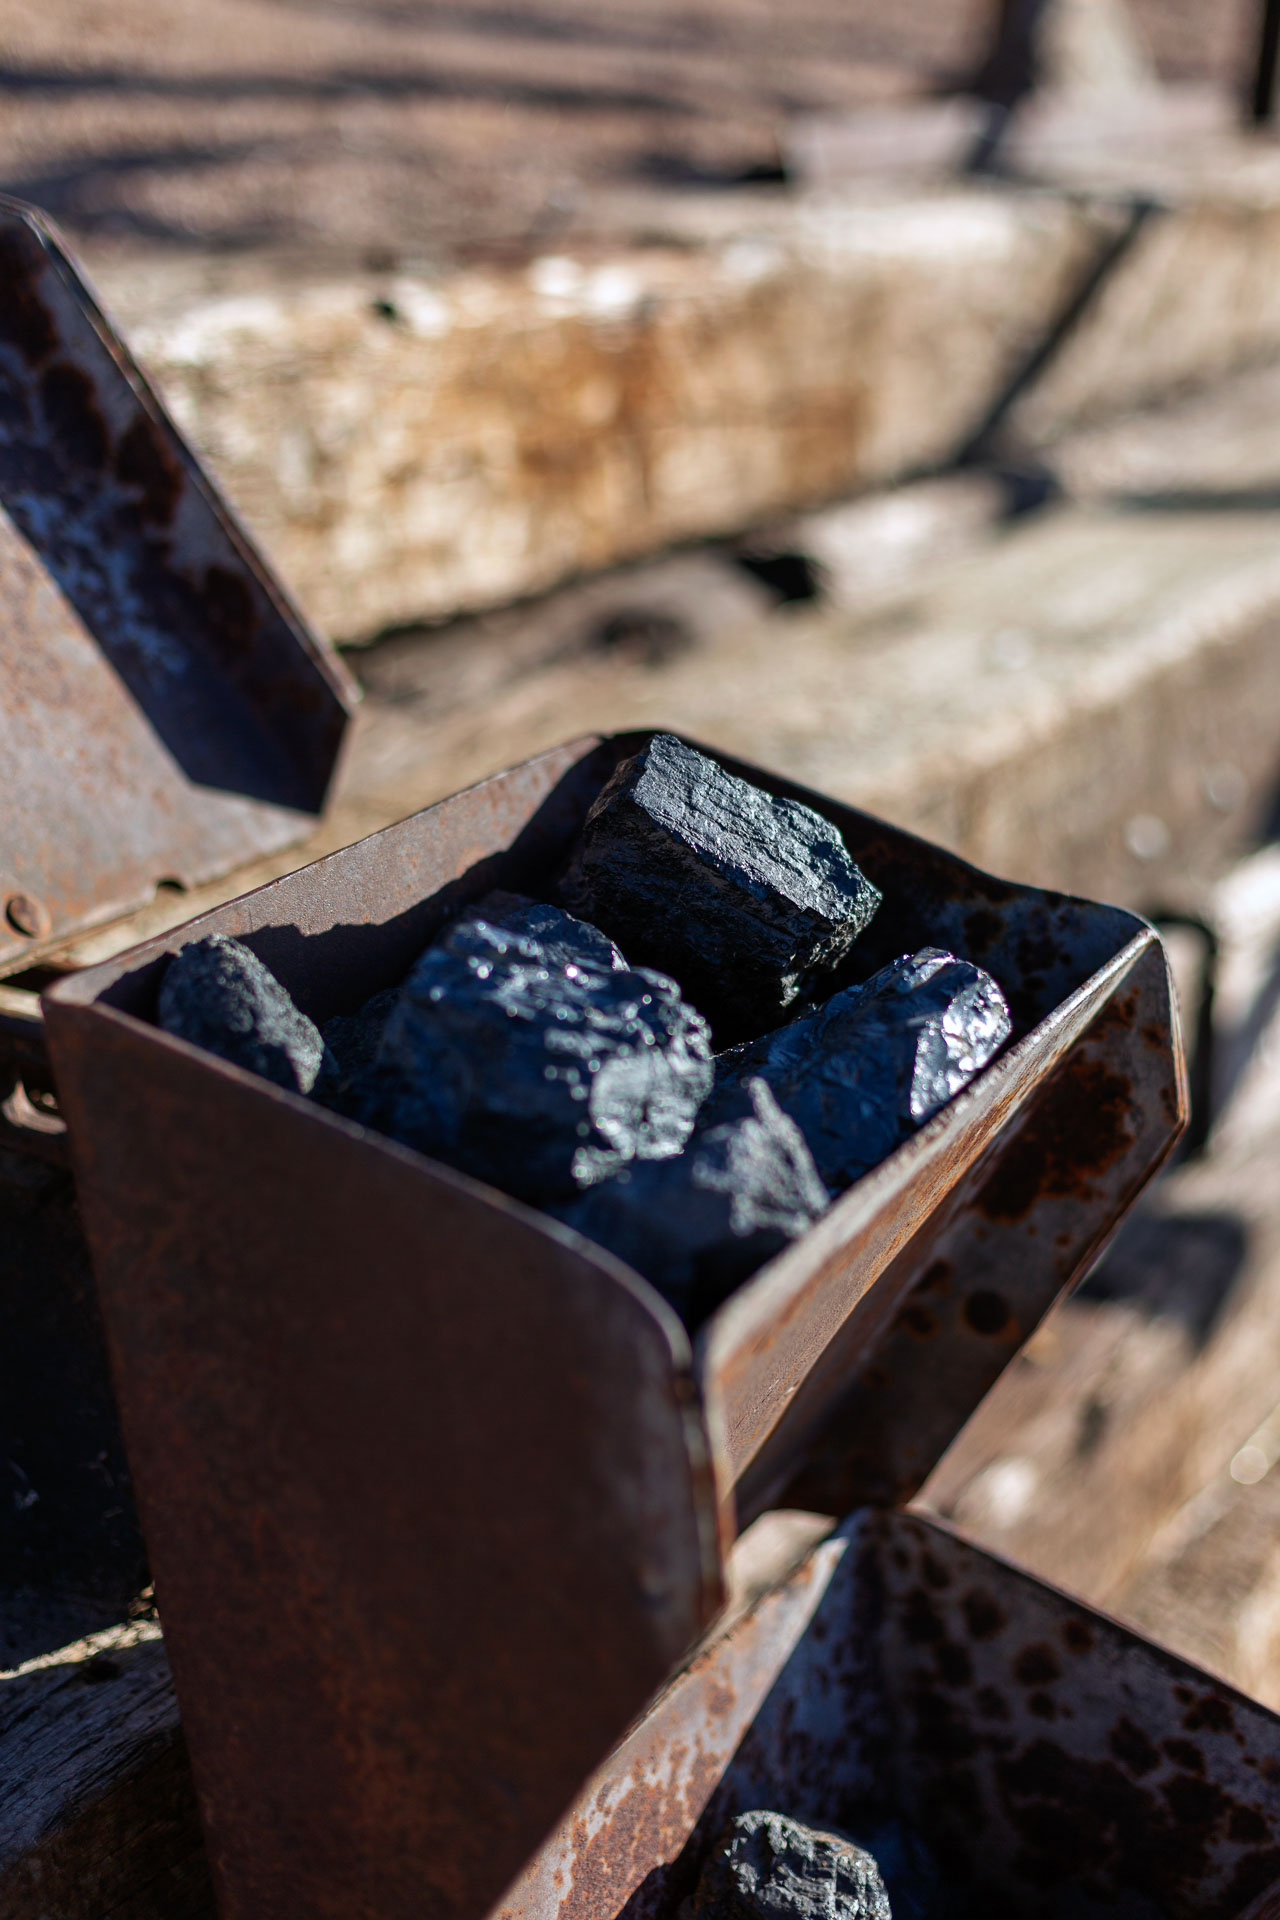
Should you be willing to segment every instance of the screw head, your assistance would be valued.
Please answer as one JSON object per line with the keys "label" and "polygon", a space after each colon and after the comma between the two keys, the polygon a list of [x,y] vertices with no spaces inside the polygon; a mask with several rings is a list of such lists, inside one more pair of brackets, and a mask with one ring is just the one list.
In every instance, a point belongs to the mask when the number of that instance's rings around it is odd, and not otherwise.
{"label": "screw head", "polygon": [[5,906],[5,918],[12,929],[24,937],[33,939],[44,936],[50,931],[51,921],[46,909],[38,899],[30,894],[20,892],[9,896]]}

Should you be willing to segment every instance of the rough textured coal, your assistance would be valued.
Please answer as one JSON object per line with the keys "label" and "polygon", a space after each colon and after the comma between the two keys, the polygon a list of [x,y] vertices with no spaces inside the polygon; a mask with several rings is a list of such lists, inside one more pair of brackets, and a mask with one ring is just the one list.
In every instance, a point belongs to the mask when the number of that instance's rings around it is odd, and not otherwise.
{"label": "rough textured coal", "polygon": [[782,1114],[764,1082],[756,1079],[734,1090],[715,1126],[699,1130],[678,1158],[625,1166],[557,1215],[648,1278],[691,1324],[703,1319],[730,1291],[812,1224],[830,1201],[798,1129]]}
{"label": "rough textured coal", "polygon": [[[326,1049],[325,1061],[314,1089],[314,1098],[333,1109],[358,1118],[360,1091],[376,1060],[386,1026],[399,1000],[399,984],[375,995],[353,1014],[335,1016],[321,1029]],[[489,893],[463,918],[482,918],[495,927],[537,939],[545,949],[549,961],[564,965],[581,961],[609,971],[626,969],[626,962],[616,946],[601,933],[554,906],[503,890]]]}
{"label": "rough textured coal", "polygon": [[1000,987],[984,970],[935,948],[897,959],[861,986],[850,987],[788,1025],[723,1055],[717,1069],[717,1087],[705,1119],[714,1120],[745,1078],[761,1076],[804,1135],[822,1180],[838,1192],[876,1165],[967,1084],[1010,1035],[1010,1016]]}
{"label": "rough textured coal", "polygon": [[313,1097],[323,1104],[343,1113],[355,1114],[358,1089],[373,1067],[386,1026],[398,1002],[400,989],[397,985],[375,995],[353,1014],[333,1016],[321,1030],[325,1046],[325,1060],[313,1090]]}
{"label": "rough textured coal", "polygon": [[550,961],[563,965],[582,963],[616,972],[626,970],[628,963],[615,943],[595,927],[553,905],[510,892],[495,890],[483,898],[467,918],[480,917],[490,924],[539,942]]}
{"label": "rough textured coal", "polygon": [[[537,1205],[564,1198],[633,1159],[661,1159],[682,1149],[713,1079],[708,1027],[672,982],[653,972],[616,968],[612,948],[589,929],[573,930],[559,914],[551,939],[541,940],[473,916],[455,923],[414,964],[385,1030],[374,1067],[358,1089],[358,1116],[385,1133]],[[565,958],[564,939],[576,958]]]}
{"label": "rough textured coal", "polygon": [[161,984],[158,1000],[158,1023],[165,1029],[283,1087],[309,1094],[320,1072],[325,1047],[319,1030],[296,1006],[287,991],[248,947],[226,936],[213,935],[187,945],[170,962]]}
{"label": "rough textured coal", "polygon": [[892,1920],[889,1899],[874,1856],[847,1837],[834,1831],[814,1829],[776,1813],[756,1810],[738,1815],[722,1830],[703,1869],[692,1904],[698,1920]]}
{"label": "rough textured coal", "polygon": [[633,961],[671,974],[712,1022],[720,1045],[775,1025],[783,1011],[841,961],[874,914],[882,896],[854,864],[837,829],[816,812],[790,799],[774,798],[669,735],[659,735],[619,768],[591,808],[563,890],[568,904],[616,937]]}

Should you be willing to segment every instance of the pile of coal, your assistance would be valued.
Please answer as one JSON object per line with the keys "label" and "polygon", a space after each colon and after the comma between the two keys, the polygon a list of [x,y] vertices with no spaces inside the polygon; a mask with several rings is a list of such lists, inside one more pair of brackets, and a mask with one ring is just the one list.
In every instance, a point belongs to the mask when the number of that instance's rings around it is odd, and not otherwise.
{"label": "pile of coal", "polygon": [[691,1906],[698,1920],[893,1920],[889,1897],[874,1856],[847,1836],[834,1831],[814,1829],[775,1812],[753,1811],[738,1815],[721,1831],[703,1868]]}
{"label": "pile of coal", "polygon": [[157,1013],[160,1027],[286,1089],[310,1094],[321,1071],[325,1045],[319,1030],[297,1007],[284,987],[247,946],[227,936],[212,935],[186,945],[167,967],[159,991]]}
{"label": "pile of coal", "polygon": [[617,938],[633,961],[671,974],[710,1021],[720,1046],[775,1026],[795,1000],[810,992],[843,960],[882,902],[880,893],[854,864],[838,830],[821,815],[793,800],[771,796],[670,735],[661,734],[618,768],[590,810],[562,890],[571,909]]}
{"label": "pile of coal", "polygon": [[998,984],[982,968],[932,947],[894,961],[862,985],[847,988],[785,1026],[722,1055],[717,1064],[717,1085],[704,1120],[731,1110],[745,1081],[764,1079],[782,1110],[799,1126],[824,1184],[838,1193],[882,1161],[969,1082],[992,1059],[1011,1031],[1010,1013]]}
{"label": "pile of coal", "polygon": [[562,1200],[632,1160],[659,1160],[681,1152],[713,1081],[709,1028],[673,982],[654,972],[618,967],[610,941],[556,909],[527,903],[541,936],[518,930],[523,915],[507,913],[505,925],[472,914],[451,925],[414,964],[385,1026],[374,1062],[353,1090],[356,1116],[389,1136],[539,1206]]}
{"label": "pile of coal", "polygon": [[568,1207],[553,1209],[557,1217],[620,1258],[656,1285],[687,1322],[696,1325],[735,1287],[814,1223],[830,1202],[799,1129],[782,1113],[764,1081],[756,1078],[736,1087],[714,1126],[698,1128],[680,1156],[656,1162],[633,1162],[594,1186]]}
{"label": "pile of coal", "polygon": [[[829,821],[794,801],[772,797],[665,734],[618,767],[589,813],[562,889],[591,919],[516,893],[490,893],[443,928],[402,980],[318,1030],[249,947],[219,935],[192,943],[171,962],[159,989],[159,1024],[231,1061],[554,1215],[649,1278],[692,1325],[817,1219],[838,1193],[886,1157],[989,1062],[1011,1030],[1001,989],[978,967],[934,948],[899,959],[864,984],[833,992],[834,974],[882,901]],[[713,1059],[712,1031],[737,1043]]]}

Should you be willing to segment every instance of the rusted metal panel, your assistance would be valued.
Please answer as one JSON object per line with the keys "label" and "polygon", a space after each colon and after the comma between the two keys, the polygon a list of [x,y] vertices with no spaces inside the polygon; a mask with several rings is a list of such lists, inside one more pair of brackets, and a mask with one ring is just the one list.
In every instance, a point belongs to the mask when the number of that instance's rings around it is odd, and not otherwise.
{"label": "rusted metal panel", "polygon": [[325,799],[354,695],[345,673],[312,636],[249,545],[107,322],[54,232],[32,209],[0,197],[0,751],[5,769],[5,829],[0,856],[0,965],[34,955],[72,931],[143,905],[161,880],[195,885],[301,837]]}
{"label": "rusted metal panel", "polygon": [[494,1911],[503,1920],[668,1920],[692,1885],[718,1826],[734,1812],[760,1807],[870,1835],[885,1821],[904,1820],[922,1835],[951,1887],[1012,1920],[1112,1911],[1159,1920],[1238,1920],[1280,1871],[1280,1718],[1081,1604],[1003,1563],[926,1518],[865,1509],[820,1547],[797,1573],[681,1675],[643,1723],[594,1775],[567,1816]]}
{"label": "rusted metal panel", "polygon": [[[655,1295],[583,1259],[516,1205],[314,1111],[291,1110],[239,1073],[206,1087],[204,1063],[175,1042],[158,1062],[130,1019],[85,1022],[85,1057],[64,1084],[108,1327],[128,1446],[225,1920],[377,1912],[381,1919],[478,1911],[500,1891],[623,1725],[633,1718],[713,1613],[719,1597],[713,1499],[687,1340]],[[87,1119],[105,1103],[131,1118],[104,1132]]]}
{"label": "rusted metal panel", "polygon": [[[859,1366],[936,1259],[941,1219],[978,1230],[1020,1336],[1107,1230],[1176,1135],[1185,1111],[1166,971],[1156,936],[1130,915],[996,882],[910,837],[747,767],[765,787],[806,798],[838,822],[858,863],[887,891],[885,951],[864,951],[867,971],[897,950],[939,941],[983,960],[1007,988],[1016,1043],[987,1076],[722,1308],[690,1355],[685,1335],[650,1288],[566,1228],[160,1032],[150,1021],[165,959],[198,928],[245,937],[314,1019],[349,1009],[398,978],[450,909],[497,884],[541,892],[553,884],[593,796],[639,735],[581,741],[513,770],[53,989],[45,999],[49,1036],[97,1270],[129,1449],[226,1919],[376,1909],[381,1920],[483,1912],[716,1610],[723,1538],[749,1513],[813,1457]],[[938,1377],[918,1441],[893,1418],[869,1462],[860,1428],[857,1473],[893,1491],[933,1464],[1018,1342],[987,1335],[955,1374]],[[1051,1103],[1096,1057],[1125,1084],[1108,1109],[1113,1153],[1095,1150],[1098,1115]],[[1050,1206],[1063,1245],[1023,1286],[1027,1224],[1009,1194]],[[1033,1158],[1037,1125],[1060,1157]]]}

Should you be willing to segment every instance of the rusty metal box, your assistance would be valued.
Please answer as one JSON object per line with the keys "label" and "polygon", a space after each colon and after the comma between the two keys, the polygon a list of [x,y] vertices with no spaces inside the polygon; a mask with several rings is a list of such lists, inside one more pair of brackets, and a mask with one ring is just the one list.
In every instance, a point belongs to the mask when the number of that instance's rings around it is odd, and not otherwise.
{"label": "rusty metal box", "polygon": [[150,1018],[166,958],[197,931],[244,938],[318,1021],[396,981],[449,912],[493,886],[545,890],[607,775],[639,737],[580,741],[525,764],[51,989],[46,1021],[112,1353],[127,1443],[228,1920],[277,1913],[283,1885],[309,1914],[408,1913],[484,1913],[596,1763],[716,1614],[726,1545],[751,1516],[782,1500],[837,1512],[909,1497],[1050,1303],[1088,1264],[1178,1133],[1183,1089],[1165,956],[1151,929],[1125,913],[998,882],[894,829],[751,768],[733,769],[816,806],[838,824],[856,861],[887,891],[885,954],[933,942],[982,958],[1007,988],[1016,1022],[1013,1043],[977,1081],[689,1337],[660,1297],[622,1265],[541,1214],[164,1034]]}
{"label": "rusty metal box", "polygon": [[722,1823],[737,1812],[764,1807],[870,1839],[889,1822],[903,1822],[927,1843],[949,1901],[944,1912],[1012,1920],[1275,1920],[1280,1913],[1280,1717],[1089,1608],[985,1552],[924,1515],[862,1509],[688,1666],[600,1768],[498,1906],[497,1920],[674,1920]]}

